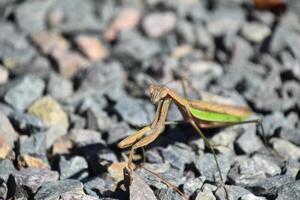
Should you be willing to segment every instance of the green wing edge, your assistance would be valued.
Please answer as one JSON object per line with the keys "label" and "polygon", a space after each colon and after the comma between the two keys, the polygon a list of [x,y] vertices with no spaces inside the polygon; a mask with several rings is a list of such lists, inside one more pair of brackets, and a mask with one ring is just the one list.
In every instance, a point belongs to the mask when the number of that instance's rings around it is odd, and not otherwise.
{"label": "green wing edge", "polygon": [[222,122],[241,122],[245,120],[248,116],[239,116],[228,114],[213,112],[207,111],[203,111],[198,109],[192,108],[190,108],[190,112],[191,112],[193,116],[199,119],[207,121]]}

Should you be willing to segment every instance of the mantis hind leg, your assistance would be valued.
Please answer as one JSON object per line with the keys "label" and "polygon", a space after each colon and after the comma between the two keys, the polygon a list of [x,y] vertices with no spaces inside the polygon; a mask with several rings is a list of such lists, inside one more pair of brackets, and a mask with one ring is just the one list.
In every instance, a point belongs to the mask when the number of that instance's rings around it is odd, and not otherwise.
{"label": "mantis hind leg", "polygon": [[195,122],[196,121],[191,120],[190,123],[197,132],[201,137],[204,141],[206,146],[212,151],[213,155],[216,165],[221,181],[222,186],[224,189],[226,195],[226,199],[229,199],[229,195],[227,189],[226,189],[224,180],[222,176],[221,169],[216,155],[215,151],[213,147],[210,143],[209,141],[204,134],[200,129]]}

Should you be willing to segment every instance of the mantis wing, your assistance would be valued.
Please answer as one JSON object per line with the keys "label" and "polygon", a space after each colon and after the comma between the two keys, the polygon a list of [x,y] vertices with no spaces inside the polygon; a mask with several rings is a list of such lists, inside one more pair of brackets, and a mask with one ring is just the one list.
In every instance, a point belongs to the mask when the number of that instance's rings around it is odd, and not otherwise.
{"label": "mantis wing", "polygon": [[190,108],[190,111],[193,116],[201,120],[217,122],[225,122],[223,123],[230,122],[241,122],[245,120],[248,116],[249,115],[239,116],[231,114],[221,113],[213,112],[209,111],[205,111],[194,108]]}

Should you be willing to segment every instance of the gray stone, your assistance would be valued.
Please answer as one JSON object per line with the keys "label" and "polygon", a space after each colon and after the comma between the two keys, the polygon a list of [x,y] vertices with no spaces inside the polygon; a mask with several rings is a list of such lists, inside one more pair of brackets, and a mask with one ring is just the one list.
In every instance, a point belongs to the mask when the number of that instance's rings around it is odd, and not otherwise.
{"label": "gray stone", "polygon": [[[63,1],[58,1],[49,8],[48,15],[50,16],[55,14],[52,13],[62,12],[63,16],[63,20],[57,21],[59,22],[55,24],[51,24],[53,29],[54,28],[67,33],[79,31],[98,31],[101,27],[94,14],[94,8],[92,2],[87,1],[75,0],[61,0]],[[74,12],[75,9],[78,12]]]}
{"label": "gray stone", "polygon": [[177,22],[177,26],[176,31],[179,36],[187,43],[191,45],[194,45],[196,41],[195,28],[194,29],[193,24],[185,20],[181,20]]}
{"label": "gray stone", "polygon": [[[216,189],[216,187],[212,185],[205,183],[202,187],[202,189],[197,195],[195,199],[196,200],[216,200],[216,198],[213,193]],[[212,186],[214,187],[211,187]]]}
{"label": "gray stone", "polygon": [[183,190],[185,194],[189,197],[191,197],[195,191],[201,188],[202,188],[203,185],[205,181],[205,177],[203,176],[199,176],[201,177],[198,177],[188,180],[184,183]]}
{"label": "gray stone", "polygon": [[278,175],[281,173],[281,169],[273,160],[268,157],[260,155],[256,155],[251,158],[247,159],[242,159],[238,161],[233,166],[230,170],[228,176],[228,178],[234,182],[235,184],[245,186],[250,185],[253,183],[257,182],[257,180],[262,180],[268,177]]}
{"label": "gray stone", "polygon": [[271,141],[270,141],[275,151],[279,153],[283,158],[288,159],[294,159],[296,160],[300,158],[300,148],[297,146],[285,140],[280,139],[276,138],[272,138]]}
{"label": "gray stone", "polygon": [[182,198],[174,189],[170,188],[166,189],[159,189],[155,191],[155,194],[158,200],[170,200],[168,199],[177,200],[181,200]]}
{"label": "gray stone", "polygon": [[62,77],[57,74],[52,73],[50,76],[48,84],[47,89],[48,94],[52,96],[54,98],[58,100],[65,100],[72,95],[73,91],[73,86],[71,81]]}
{"label": "gray stone", "polygon": [[174,13],[172,12],[157,12],[155,13],[151,13],[146,16],[143,21],[142,26],[147,35],[154,38],[162,36],[171,31],[172,31],[175,26],[176,22],[176,17]]}
{"label": "gray stone", "polygon": [[[220,180],[220,176],[217,167],[216,162],[214,159],[214,158],[213,154],[208,154],[208,153],[196,158],[194,162],[196,167],[201,174],[202,175],[209,181],[214,182],[219,182]],[[219,164],[222,176],[224,181],[226,181],[227,175],[227,174],[230,169],[231,162],[230,161],[230,157],[223,155],[217,155],[217,159]]]}
{"label": "gray stone", "polygon": [[63,136],[67,134],[66,130],[64,130],[66,129],[58,126],[51,126],[50,128],[43,132],[46,136],[46,147],[47,149],[51,147],[54,143],[57,140]]}
{"label": "gray stone", "polygon": [[72,192],[80,194],[84,194],[83,187],[82,183],[80,181],[76,180],[59,180],[61,181],[51,182],[44,182],[40,188],[34,196],[34,199],[37,200],[50,200],[59,199],[60,195],[66,192]]}
{"label": "gray stone", "polygon": [[264,196],[266,195],[271,196],[275,196],[278,188],[283,185],[293,182],[294,182],[294,179],[292,177],[284,175],[280,175],[272,177],[271,177],[264,179],[258,179],[256,182],[249,185],[246,187],[249,188],[255,195]]}
{"label": "gray stone", "polygon": [[79,156],[73,156],[73,157],[69,159],[63,156],[61,157],[60,158],[59,165],[60,177],[61,181],[63,179],[78,179],[80,180],[86,178],[88,175],[88,165],[86,161],[83,157]]}
{"label": "gray stone", "polygon": [[60,195],[60,200],[99,200],[99,198],[84,194],[80,194],[71,192],[67,192]]}
{"label": "gray stone", "polygon": [[266,200],[266,198],[264,197],[256,196],[250,193],[251,194],[246,194],[240,197],[240,200]]}
{"label": "gray stone", "polygon": [[87,126],[89,129],[98,130],[102,131],[107,130],[113,125],[113,121],[112,120],[105,111],[94,108],[92,108],[88,110],[87,115]]}
{"label": "gray stone", "polygon": [[78,110],[78,112],[83,114],[89,110],[90,109],[102,109],[106,107],[108,103],[107,102],[107,101],[103,95],[95,94],[94,95],[88,96],[83,99],[80,104]]}
{"label": "gray stone", "polygon": [[18,144],[19,150],[19,154],[22,155],[26,154],[33,155],[38,155],[44,157],[46,157],[46,134],[42,132],[41,132],[28,136],[24,135],[20,136]]}
{"label": "gray stone", "polygon": [[44,168],[25,168],[18,173],[14,174],[15,181],[17,185],[29,188],[32,193],[35,193],[44,182],[53,182],[58,180],[59,176],[58,172],[49,170],[50,169]]}
{"label": "gray stone", "polygon": [[244,130],[246,131],[237,139],[236,143],[240,150],[247,154],[250,154],[258,150],[263,147],[263,145],[262,141],[258,138],[253,130],[256,130],[256,125],[247,125],[248,128]]}
{"label": "gray stone", "polygon": [[142,126],[150,124],[154,117],[154,110],[152,104],[146,101],[139,99],[135,99],[128,96],[126,96],[118,100],[115,106],[115,108],[117,111],[125,121],[132,125],[137,126]]}
{"label": "gray stone", "polygon": [[261,43],[264,39],[270,35],[271,31],[271,29],[266,25],[260,23],[254,22],[250,23],[246,23],[242,25],[241,32],[243,36],[251,42],[257,43]]}
{"label": "gray stone", "polygon": [[0,181],[0,198],[3,199],[7,199],[8,188],[5,181],[1,178]]}
{"label": "gray stone", "polygon": [[[241,186],[237,186],[231,185],[233,186],[225,186],[227,190],[228,194],[229,200],[237,200],[242,196],[250,193],[249,191],[244,188],[240,187]],[[219,187],[216,192],[215,194],[218,199],[222,200],[226,200],[226,194],[223,187]]]}
{"label": "gray stone", "polygon": [[236,33],[239,29],[245,17],[243,12],[239,9],[234,9],[222,8],[214,11],[209,18],[208,29],[209,32],[214,36],[220,36],[226,34],[232,34]]}
{"label": "gray stone", "polygon": [[26,2],[26,1],[19,5],[16,10],[16,17],[18,25],[20,26],[22,30],[29,33],[41,31],[46,29],[46,26],[45,21],[48,8],[56,1],[47,0],[45,1],[38,1],[34,1]]}
{"label": "gray stone", "polygon": [[87,180],[84,184],[84,189],[86,192],[86,193],[95,197],[101,196],[106,190],[105,180],[99,177],[94,177],[92,178]]}
{"label": "gray stone", "polygon": [[71,113],[70,115],[69,113],[69,119],[70,127],[71,127],[75,129],[82,129],[86,127],[86,119],[83,117],[82,116]]}
{"label": "gray stone", "polygon": [[37,99],[42,96],[43,91],[45,87],[45,85],[44,81],[37,77],[32,75],[26,75],[25,77],[19,78],[11,83],[11,85],[6,93],[4,97],[5,102],[9,104],[16,109],[22,111],[24,110],[32,103]]}
{"label": "gray stone", "polygon": [[28,41],[25,36],[15,29],[14,25],[9,23],[1,22],[3,23],[0,23],[1,28],[0,39],[0,45],[1,59],[3,66],[10,69],[13,68],[18,68],[23,65],[27,65],[28,61],[29,63],[33,57],[35,53],[35,49],[32,47]]}
{"label": "gray stone", "polygon": [[161,152],[161,154],[165,162],[169,162],[171,165],[173,167],[181,171],[184,171],[184,168],[186,164],[191,164],[196,158],[195,159],[195,154],[190,147],[182,143],[178,143],[174,145],[169,145],[166,149],[162,149]]}
{"label": "gray stone", "polygon": [[85,129],[72,129],[69,134],[69,138],[75,143],[75,145],[80,147],[83,146],[94,144],[103,144],[104,146],[105,142],[102,140],[101,133],[93,130]]}
{"label": "gray stone", "polygon": [[136,32],[128,32],[124,33],[121,33],[120,41],[118,43],[114,49],[114,55],[127,67],[131,67],[137,62],[149,59],[153,56],[159,53],[160,48],[159,44],[155,41],[152,41],[145,38]]}
{"label": "gray stone", "polygon": [[130,128],[127,123],[123,122],[115,124],[108,130],[108,134],[107,143],[110,144],[108,145],[113,144],[130,135],[131,133],[132,135],[132,130]]}
{"label": "gray stone", "polygon": [[[145,167],[155,173],[161,176],[166,180],[176,186],[178,186],[186,182],[186,178],[182,176],[182,172],[176,169],[172,168],[171,168],[169,163],[164,163],[160,164],[146,164]],[[166,184],[162,183],[161,179],[155,176],[151,173],[147,171],[142,168],[140,168],[135,171],[145,180],[145,182],[149,185],[154,186],[157,188],[167,188]]]}
{"label": "gray stone", "polygon": [[93,66],[90,67],[82,83],[76,93],[72,98],[72,102],[79,102],[88,96],[95,95],[95,94],[102,95],[106,94],[110,98],[114,100],[118,100],[124,93],[123,88],[123,84],[124,72],[120,63],[116,62],[109,62],[107,63],[97,63]]}
{"label": "gray stone", "polygon": [[6,183],[8,179],[8,178],[10,174],[15,174],[17,171],[14,166],[11,160],[7,159],[2,159],[4,160],[0,160],[0,178],[4,180]]}
{"label": "gray stone", "polygon": [[11,112],[10,118],[12,121],[12,122],[17,129],[18,131],[19,129],[22,134],[30,134],[41,131],[45,131],[47,128],[47,126],[40,118],[36,117],[35,116],[28,113],[18,112],[20,111],[16,111],[12,113]]}
{"label": "gray stone", "polygon": [[130,185],[130,189],[129,187],[130,193],[129,198],[132,200],[138,200],[143,199],[156,200],[156,198],[153,192],[149,186],[150,185],[147,185],[139,175],[134,172],[132,174],[132,179]]}
{"label": "gray stone", "polygon": [[300,180],[297,180],[297,181],[285,184],[286,185],[281,186],[278,190],[278,195],[276,199],[277,200],[291,200],[300,199]]}

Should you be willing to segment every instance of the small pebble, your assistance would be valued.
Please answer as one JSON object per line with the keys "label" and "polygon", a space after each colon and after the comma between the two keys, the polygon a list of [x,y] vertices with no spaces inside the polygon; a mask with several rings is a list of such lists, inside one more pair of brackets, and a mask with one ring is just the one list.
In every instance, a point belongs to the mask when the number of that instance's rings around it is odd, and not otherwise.
{"label": "small pebble", "polygon": [[49,126],[56,126],[61,127],[65,129],[67,129],[69,125],[67,114],[63,111],[59,103],[49,96],[46,96],[41,98],[36,101],[28,108],[28,112],[33,115],[39,118],[46,124]]}
{"label": "small pebble", "polygon": [[91,36],[85,35],[81,35],[77,37],[76,37],[75,41],[80,50],[92,61],[95,62],[99,60],[103,60],[104,58],[108,56],[108,51],[100,41],[98,38]]}
{"label": "small pebble", "polygon": [[142,26],[144,30],[149,37],[156,38],[162,36],[171,31],[174,29],[176,22],[176,16],[171,12],[166,12],[162,13],[151,13],[146,16],[143,21]]}
{"label": "small pebble", "polygon": [[241,32],[243,36],[247,39],[252,42],[259,43],[261,43],[266,37],[270,35],[271,31],[271,29],[267,26],[263,24],[257,23],[246,23],[242,25]]}

